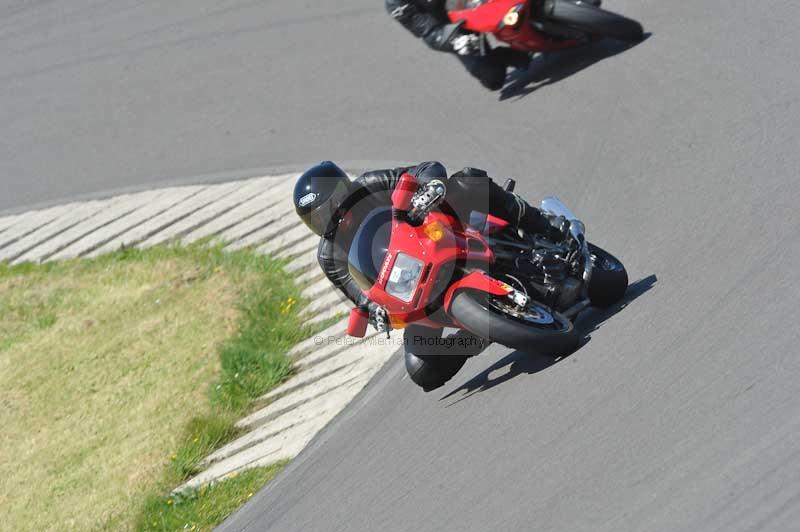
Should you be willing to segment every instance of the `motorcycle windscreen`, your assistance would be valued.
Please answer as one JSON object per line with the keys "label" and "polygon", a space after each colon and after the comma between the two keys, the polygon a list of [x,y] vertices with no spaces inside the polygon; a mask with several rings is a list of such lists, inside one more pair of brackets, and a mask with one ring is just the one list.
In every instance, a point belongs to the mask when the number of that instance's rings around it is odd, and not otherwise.
{"label": "motorcycle windscreen", "polygon": [[575,238],[580,234],[585,234],[586,229],[585,226],[581,220],[555,196],[548,196],[541,201],[540,210],[546,213],[558,216],[562,216],[572,222],[570,230]]}
{"label": "motorcycle windscreen", "polygon": [[348,255],[348,270],[356,282],[362,290],[370,290],[378,279],[379,272],[388,251],[391,238],[392,214],[391,208],[382,207],[373,210],[365,218],[358,229],[352,241]]}
{"label": "motorcycle windscreen", "polygon": [[575,214],[568,208],[555,196],[548,196],[543,199],[540,205],[540,210],[550,214],[563,217],[569,220],[579,220]]}

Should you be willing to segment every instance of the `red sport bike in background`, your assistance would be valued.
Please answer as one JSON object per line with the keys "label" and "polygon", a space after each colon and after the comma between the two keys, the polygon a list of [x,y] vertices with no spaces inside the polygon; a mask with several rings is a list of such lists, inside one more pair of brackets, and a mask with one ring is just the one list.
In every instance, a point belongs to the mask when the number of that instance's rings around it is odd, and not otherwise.
{"label": "red sport bike in background", "polygon": [[[570,237],[564,242],[553,242],[539,235],[521,233],[501,219],[474,212],[468,224],[462,224],[454,214],[448,214],[445,202],[446,185],[437,179],[421,185],[411,174],[404,174],[392,195],[392,207],[378,208],[367,216],[356,231],[348,256],[350,273],[368,297],[386,310],[391,326],[396,329],[412,324],[437,329],[448,327],[462,328],[490,341],[523,351],[559,356],[573,351],[579,345],[579,337],[572,320],[588,306],[607,307],[619,301],[627,289],[628,278],[624,266],[617,258],[585,240],[585,226],[555,197],[544,198],[540,207],[543,211],[570,219]],[[351,336],[364,337],[367,328],[368,313],[355,308],[351,314],[348,332]],[[509,179],[505,190],[513,190],[515,184]]]}
{"label": "red sport bike in background", "polygon": [[492,34],[499,40],[518,50],[530,52],[548,52],[577,46],[598,38],[606,37],[620,40],[637,42],[643,39],[643,29],[639,22],[600,8],[600,0],[447,0],[446,7],[450,20],[454,23],[453,30],[461,28],[483,35]]}

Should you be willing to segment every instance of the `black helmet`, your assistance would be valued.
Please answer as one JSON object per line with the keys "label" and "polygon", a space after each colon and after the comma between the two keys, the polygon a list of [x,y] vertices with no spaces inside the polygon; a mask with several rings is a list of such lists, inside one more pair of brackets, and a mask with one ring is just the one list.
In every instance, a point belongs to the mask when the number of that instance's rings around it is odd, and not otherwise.
{"label": "black helmet", "polygon": [[309,169],[300,176],[295,186],[293,199],[296,212],[305,224],[315,233],[320,236],[328,235],[335,230],[338,219],[338,210],[350,193],[351,183],[346,173],[333,162],[325,161]]}

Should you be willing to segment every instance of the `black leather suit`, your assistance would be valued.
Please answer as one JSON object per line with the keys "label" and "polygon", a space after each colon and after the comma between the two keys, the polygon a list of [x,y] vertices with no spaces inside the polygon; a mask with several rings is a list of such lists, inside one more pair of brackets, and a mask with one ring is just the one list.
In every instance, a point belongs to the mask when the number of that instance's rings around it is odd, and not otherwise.
{"label": "black leather suit", "polygon": [[[553,230],[548,219],[538,210],[493,182],[484,171],[468,167],[448,178],[445,167],[437,162],[426,162],[415,166],[371,171],[363,174],[354,181],[349,199],[341,208],[342,219],[336,231],[322,238],[318,248],[318,261],[327,278],[359,308],[368,308],[369,300],[348,271],[348,256],[350,243],[362,220],[374,207],[391,205],[391,194],[402,175],[407,172],[413,174],[422,182],[436,178],[444,180],[447,188],[446,203],[461,220],[467,220],[470,212],[475,211],[495,215],[517,225],[526,231],[548,234]],[[468,357],[478,354],[484,346],[482,341],[465,330],[449,337],[445,345],[420,340],[440,337],[442,332],[412,325],[405,332],[406,364],[412,379],[427,391],[441,386],[461,368]]]}
{"label": "black leather suit", "polygon": [[529,205],[516,195],[506,191],[489,178],[485,171],[472,168],[466,168],[448,178],[446,168],[439,162],[426,162],[415,166],[371,171],[363,174],[354,181],[350,198],[341,210],[345,214],[338,230],[321,239],[318,249],[318,261],[327,278],[358,307],[366,308],[368,301],[361,289],[349,273],[347,256],[350,242],[362,220],[374,207],[391,205],[391,194],[403,173],[410,173],[422,181],[438,178],[445,182],[447,189],[446,200],[461,220],[467,220],[470,212],[474,211],[492,214],[517,225],[528,232],[547,233],[552,229],[549,222],[538,209]]}
{"label": "black leather suit", "polygon": [[[443,7],[444,2],[427,2],[423,0],[385,0],[386,8],[390,15],[416,36],[423,39],[428,46],[436,51],[454,52],[451,44],[446,39],[446,27],[449,21]],[[503,87],[508,67],[527,68],[530,59],[528,54],[506,47],[493,48],[487,44],[484,55],[477,53],[466,55],[456,55],[468,71],[490,90],[498,90]]]}

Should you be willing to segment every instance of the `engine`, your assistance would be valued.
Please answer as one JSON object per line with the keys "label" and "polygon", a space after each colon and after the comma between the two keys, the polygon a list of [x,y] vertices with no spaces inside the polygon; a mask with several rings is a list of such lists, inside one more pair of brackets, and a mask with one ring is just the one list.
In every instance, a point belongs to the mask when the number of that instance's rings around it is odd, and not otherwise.
{"label": "engine", "polygon": [[562,310],[570,307],[578,301],[581,295],[582,287],[582,281],[572,276],[572,269],[561,250],[555,249],[538,249],[529,254],[520,256],[515,262],[517,273],[526,278],[528,286],[536,292],[532,296],[555,309]]}

